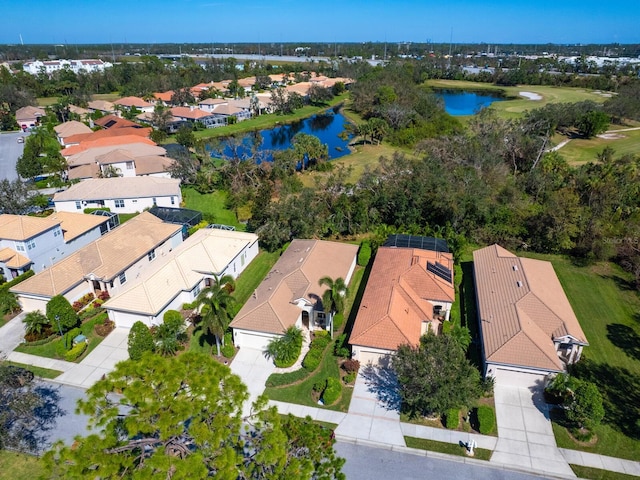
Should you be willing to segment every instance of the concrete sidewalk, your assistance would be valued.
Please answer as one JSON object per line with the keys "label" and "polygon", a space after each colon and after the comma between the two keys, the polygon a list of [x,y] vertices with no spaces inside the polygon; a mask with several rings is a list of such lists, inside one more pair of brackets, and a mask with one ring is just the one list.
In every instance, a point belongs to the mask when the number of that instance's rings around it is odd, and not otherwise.
{"label": "concrete sidewalk", "polygon": [[609,471],[621,473],[640,477],[640,462],[612,457],[573,450],[559,448],[559,450],[569,464],[579,465]]}

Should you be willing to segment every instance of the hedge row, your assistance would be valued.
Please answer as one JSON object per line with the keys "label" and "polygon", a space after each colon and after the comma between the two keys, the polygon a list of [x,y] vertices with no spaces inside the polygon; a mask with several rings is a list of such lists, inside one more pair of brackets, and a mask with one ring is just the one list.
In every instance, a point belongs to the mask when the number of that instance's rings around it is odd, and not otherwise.
{"label": "hedge row", "polygon": [[0,286],[0,292],[7,291],[13,286],[34,275],[36,274],[33,270],[29,270],[24,273],[16,277],[10,281],[6,282],[1,285]]}
{"label": "hedge row", "polygon": [[320,331],[315,333],[315,339],[310,343],[310,348],[303,360],[302,365],[307,371],[312,372],[319,366],[323,356],[324,351],[331,340],[326,331]]}
{"label": "hedge row", "polygon": [[80,342],[74,346],[67,352],[66,352],[64,356],[66,361],[71,362],[75,361],[79,357],[83,354],[87,347],[88,346],[86,342]]}
{"label": "hedge row", "polygon": [[459,410],[454,408],[446,410],[445,417],[445,427],[448,429],[456,429],[459,424]]}
{"label": "hedge row", "polygon": [[490,406],[482,405],[477,408],[477,415],[479,426],[479,432],[486,435],[490,434],[494,430],[495,424],[495,415],[493,410]]}
{"label": "hedge row", "polygon": [[327,384],[325,389],[322,395],[322,399],[325,405],[331,405],[335,403],[339,399],[341,395],[342,386],[340,380],[333,377],[327,378]]}

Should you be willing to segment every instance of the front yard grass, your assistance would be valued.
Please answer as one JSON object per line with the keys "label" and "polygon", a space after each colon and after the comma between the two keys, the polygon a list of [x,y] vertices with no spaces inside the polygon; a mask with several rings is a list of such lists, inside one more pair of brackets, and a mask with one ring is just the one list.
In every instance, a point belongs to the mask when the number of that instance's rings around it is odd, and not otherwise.
{"label": "front yard grass", "polygon": [[[459,456],[467,457],[466,448],[459,444],[454,444],[406,436],[404,437],[407,447]],[[474,448],[474,457],[468,457],[482,460],[489,461],[493,452],[490,450],[479,448]]]}
{"label": "front yard grass", "polygon": [[0,478],[10,478],[13,480],[28,480],[41,479],[45,478],[45,471],[43,463],[38,457],[22,453],[4,450],[0,450]]}
{"label": "front yard grass", "polygon": [[584,266],[575,265],[570,259],[555,255],[520,254],[524,256],[551,261],[590,345],[585,347],[581,361],[570,372],[579,378],[595,382],[604,398],[606,415],[602,425],[594,429],[598,439],[594,445],[586,445],[575,442],[559,422],[555,422],[553,426],[558,446],[606,455],[637,460],[640,454],[640,313],[640,298],[629,274],[614,264],[605,262]]}
{"label": "front yard grass", "polygon": [[227,194],[224,190],[217,190],[208,194],[202,194],[190,186],[182,189],[183,200],[185,204],[185,208],[196,210],[202,212],[204,218],[216,223],[233,226],[240,231],[244,231],[247,227],[238,221],[235,212],[226,208]]}
{"label": "front yard grass", "polygon": [[3,364],[15,366],[23,368],[30,371],[37,377],[47,379],[53,379],[62,374],[64,372],[56,370],[30,365],[9,361],[4,361]]}
{"label": "front yard grass", "polygon": [[638,480],[637,476],[615,472],[593,468],[570,464],[571,468],[578,478],[592,480]]}
{"label": "front yard grass", "polygon": [[[95,325],[106,319],[106,311],[98,314],[90,319],[85,321],[80,327],[83,335],[87,338],[88,345],[84,353],[73,362],[79,363],[94,349],[101,343],[104,338],[96,334],[94,330]],[[55,359],[64,360],[64,358],[58,355],[58,344],[64,340],[58,337],[49,342],[41,345],[20,345],[14,350],[18,352]]]}

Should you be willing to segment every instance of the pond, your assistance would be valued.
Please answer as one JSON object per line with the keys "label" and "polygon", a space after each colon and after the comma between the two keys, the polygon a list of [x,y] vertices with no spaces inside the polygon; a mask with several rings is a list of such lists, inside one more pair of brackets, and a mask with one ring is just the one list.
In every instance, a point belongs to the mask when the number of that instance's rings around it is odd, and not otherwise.
{"label": "pond", "polygon": [[443,99],[445,106],[445,111],[452,116],[456,116],[473,115],[477,113],[482,109],[489,106],[494,102],[503,101],[507,99],[494,94],[489,93],[471,92],[459,90],[440,90],[435,92],[436,96]]}
{"label": "pond", "polygon": [[348,146],[350,138],[342,138],[338,136],[344,131],[347,121],[337,107],[293,123],[282,125],[269,129],[247,133],[244,137],[236,139],[231,138],[223,139],[220,143],[208,145],[212,157],[219,157],[223,155],[230,158],[237,157],[244,159],[250,157],[253,145],[257,153],[258,161],[265,160],[272,162],[273,158],[270,152],[274,150],[284,150],[290,148],[293,137],[298,133],[315,135],[322,143],[327,144],[329,159],[338,158],[350,154]]}

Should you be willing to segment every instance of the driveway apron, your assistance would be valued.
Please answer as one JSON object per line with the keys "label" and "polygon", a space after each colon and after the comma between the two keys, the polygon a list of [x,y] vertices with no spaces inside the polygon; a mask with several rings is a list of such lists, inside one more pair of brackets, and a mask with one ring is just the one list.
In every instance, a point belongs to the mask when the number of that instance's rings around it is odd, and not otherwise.
{"label": "driveway apron", "polygon": [[250,396],[249,400],[244,404],[244,413],[247,414],[250,410],[252,403],[264,392],[266,380],[276,370],[272,360],[266,358],[261,350],[241,347],[230,365],[232,372],[240,377],[242,381],[248,388]]}

